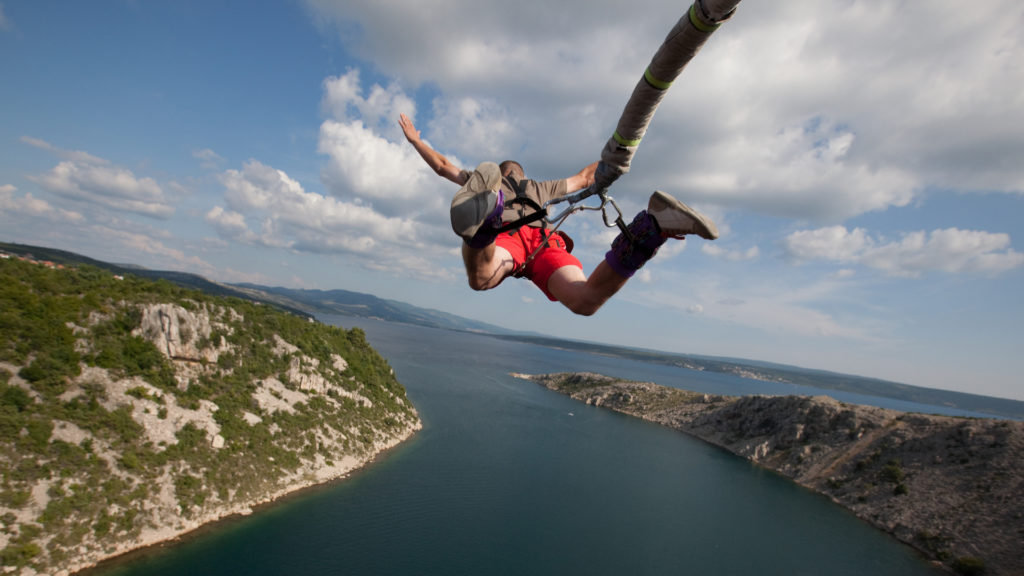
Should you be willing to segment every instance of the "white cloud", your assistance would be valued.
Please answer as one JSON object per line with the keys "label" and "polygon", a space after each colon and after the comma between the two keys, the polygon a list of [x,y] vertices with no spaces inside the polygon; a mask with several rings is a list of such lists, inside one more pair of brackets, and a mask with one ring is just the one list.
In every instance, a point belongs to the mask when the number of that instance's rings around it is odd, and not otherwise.
{"label": "white cloud", "polygon": [[716,244],[710,243],[704,243],[701,247],[702,253],[715,257],[730,261],[750,261],[758,258],[760,254],[760,250],[758,246],[752,246],[745,250],[733,249],[725,248]]}
{"label": "white cloud", "polygon": [[495,161],[503,161],[514,155],[524,140],[524,136],[518,128],[514,118],[510,116],[509,111],[495,100],[466,97],[454,99],[435,99],[434,104],[433,119],[430,125],[431,132],[440,142],[457,143],[459,150],[471,150],[478,159],[491,159]]}
{"label": "white cloud", "polygon": [[23,136],[20,140],[29,145],[49,152],[63,159],[79,164],[109,165],[111,162],[83,151],[70,151],[59,148],[46,141],[28,136]]}
{"label": "white cloud", "polygon": [[0,210],[9,215],[13,214],[44,219],[50,222],[63,223],[75,223],[80,222],[85,219],[80,213],[55,207],[44,200],[37,198],[30,193],[26,193],[20,197],[15,197],[16,187],[8,184],[0,186]]}
{"label": "white cloud", "polygon": [[224,158],[219,155],[211,149],[204,149],[194,150],[191,155],[200,161],[200,164],[203,168],[213,170],[218,168],[224,163]]}
{"label": "white cloud", "polygon": [[368,129],[359,121],[344,123],[329,120],[323,123],[320,130],[319,152],[328,156],[329,160],[323,171],[324,182],[333,196],[344,199],[364,202],[389,215],[413,215],[426,213],[438,216],[447,216],[442,209],[458,188],[440,178],[429,169],[412,147],[404,143],[389,142]]}
{"label": "white cloud", "polygon": [[[703,155],[708,161],[704,169],[680,175],[676,180],[681,189],[697,191],[692,196],[706,202],[715,202],[781,216],[837,221],[867,212],[908,205],[921,185],[915,176],[896,166],[873,167],[867,160],[853,157],[851,150],[858,138],[849,129],[820,118],[813,118],[796,125],[783,126],[777,133],[753,138],[749,135],[725,137],[717,148],[710,148]],[[742,160],[742,166],[736,166],[735,159]]]}
{"label": "white cloud", "polygon": [[[1017,25],[1024,16],[1024,5],[1007,0],[979,4],[963,19],[948,17],[961,7],[952,0],[874,7],[837,0],[822,2],[803,0],[780,6],[769,3],[742,3],[736,16],[713,36],[666,97],[623,184],[685,191],[689,202],[832,224],[866,212],[902,206],[934,190],[1023,192],[1024,178],[1017,161],[1024,156],[1024,137],[1016,127],[1023,124],[1024,48]],[[471,161],[519,157],[536,178],[557,178],[596,157],[616,122],[629,93],[668,28],[684,11],[678,4],[657,0],[639,10],[627,3],[594,4],[575,0],[555,4],[529,0],[512,5],[452,1],[427,5],[409,0],[386,4],[306,0],[314,15],[343,31],[342,39],[356,54],[414,87],[429,85],[438,92],[424,126],[431,138]],[[895,35],[876,24],[881,19],[900,22],[901,34]]]}
{"label": "white cloud", "polygon": [[[238,241],[313,253],[344,253],[359,258],[366,267],[382,270],[403,271],[429,277],[449,277],[451,272],[438,267],[436,260],[448,250],[446,246],[432,244],[428,227],[409,218],[385,216],[364,203],[344,201],[307,191],[284,172],[255,161],[249,161],[239,170],[227,170],[220,176],[229,210],[217,205],[207,213],[206,219],[224,237]],[[259,231],[255,232],[249,223],[259,221]]]}
{"label": "white cloud", "polygon": [[1024,262],[1024,254],[1015,252],[1010,246],[1010,237],[1006,234],[950,228],[930,232],[915,232],[907,234],[898,242],[881,245],[865,253],[862,262],[866,265],[896,275],[916,276],[924,272],[936,270],[952,273],[973,272],[996,274],[1021,266]]}
{"label": "white cloud", "polygon": [[858,228],[850,231],[840,225],[820,229],[793,232],[784,240],[785,248],[791,256],[799,260],[823,260],[846,264],[854,263],[880,270],[890,275],[914,277],[926,272],[939,271],[950,273],[973,273],[998,274],[1024,265],[1024,255],[1013,250],[1007,234],[949,228],[929,232],[919,231],[904,234],[900,240],[888,241],[871,237],[865,230]]}
{"label": "white cloud", "polygon": [[221,236],[238,240],[245,242],[252,242],[256,240],[255,236],[249,229],[244,217],[241,213],[230,210],[226,210],[220,206],[214,206],[205,216],[206,221],[212,225],[218,232]]}
{"label": "white cloud", "polygon": [[393,84],[385,88],[375,84],[370,87],[368,94],[364,98],[359,69],[353,69],[341,76],[327,78],[324,82],[324,90],[323,107],[331,113],[334,119],[342,123],[359,120],[371,130],[388,137],[397,140],[401,134],[397,121],[399,114],[403,112],[415,117],[415,104],[412,98],[405,94],[398,86]]}
{"label": "white cloud", "polygon": [[73,161],[62,161],[47,173],[30,177],[31,179],[50,192],[73,199],[114,209],[157,218],[167,218],[173,214],[174,208],[168,203],[160,186],[150,177],[137,178],[130,170],[111,166],[77,163]]}
{"label": "white cloud", "polygon": [[[317,151],[327,156],[329,160],[322,170],[322,179],[331,196],[347,202],[370,206],[374,211],[386,216],[423,220],[436,229],[447,222],[447,204],[457,188],[431,171],[412,146],[408,145],[398,125],[399,114],[404,113],[415,119],[415,105],[411,98],[394,85],[384,88],[373,84],[365,97],[358,70],[352,70],[342,76],[328,79],[324,84],[325,93],[323,105],[334,115],[321,124]],[[446,154],[453,163],[459,165],[459,159],[451,154]]]}
{"label": "white cloud", "polygon": [[866,231],[860,228],[849,231],[845,226],[832,226],[813,230],[806,230],[794,232],[787,237],[785,241],[786,248],[791,256],[798,260],[810,260],[819,259],[830,260],[842,263],[853,262],[869,247],[873,244]]}
{"label": "white cloud", "polygon": [[64,159],[48,172],[28,177],[47,191],[77,201],[120,211],[129,212],[155,218],[167,219],[175,212],[160,185],[152,178],[138,177],[128,169],[112,165],[109,161],[83,151],[70,151],[61,149],[43,140],[25,136],[21,138],[22,142],[51,153]]}
{"label": "white cloud", "polygon": [[93,227],[97,230],[101,230],[103,234],[108,240],[112,240],[117,244],[134,252],[156,256],[163,260],[174,263],[172,269],[186,269],[199,270],[205,273],[210,273],[215,270],[213,266],[194,255],[189,254],[182,250],[168,246],[153,234],[143,234],[127,230],[119,230],[107,227]]}

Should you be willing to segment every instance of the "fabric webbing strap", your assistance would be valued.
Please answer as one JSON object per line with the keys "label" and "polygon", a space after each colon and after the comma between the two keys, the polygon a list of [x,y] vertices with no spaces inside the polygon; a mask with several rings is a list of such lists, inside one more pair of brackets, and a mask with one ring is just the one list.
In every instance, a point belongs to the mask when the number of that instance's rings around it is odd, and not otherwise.
{"label": "fabric webbing strap", "polygon": [[511,222],[505,224],[497,230],[499,234],[513,230],[534,222],[544,219],[546,216],[546,210],[530,198],[524,197],[518,197],[508,203],[513,204],[519,203],[534,209],[534,213],[528,215]]}

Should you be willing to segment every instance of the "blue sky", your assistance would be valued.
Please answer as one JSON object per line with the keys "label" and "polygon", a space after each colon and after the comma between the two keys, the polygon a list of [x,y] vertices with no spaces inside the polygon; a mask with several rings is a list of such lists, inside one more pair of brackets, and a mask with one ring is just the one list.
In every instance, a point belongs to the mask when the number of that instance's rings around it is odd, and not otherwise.
{"label": "blue sky", "polygon": [[[758,359],[888,379],[917,385],[1024,399],[1024,39],[1024,3],[1002,0],[971,5],[942,0],[883,4],[846,0],[744,3],[684,72],[662,103],[628,173],[610,191],[628,217],[643,208],[653,188],[667,191],[712,216],[722,233],[719,240],[672,242],[594,318],[579,318],[545,299],[530,282],[510,280],[490,293],[468,289],[446,211],[455,187],[431,173],[401,136],[396,116],[409,113],[430,143],[461,166],[517,157],[534,179],[562,179],[597,158],[642,70],[685,5],[659,0],[634,2],[342,1],[221,2],[106,0],[88,2],[0,1],[0,240],[58,247],[108,261],[195,272],[219,281],[368,292],[493,323],[566,337],[685,353]],[[599,262],[615,234],[592,212],[573,216],[566,227],[588,272]]]}

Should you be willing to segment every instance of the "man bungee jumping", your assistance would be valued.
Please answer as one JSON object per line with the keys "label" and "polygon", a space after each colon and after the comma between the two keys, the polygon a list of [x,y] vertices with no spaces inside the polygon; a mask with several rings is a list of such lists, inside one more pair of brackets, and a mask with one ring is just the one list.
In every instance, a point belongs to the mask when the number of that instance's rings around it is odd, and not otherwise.
{"label": "man bungee jumping", "polygon": [[541,211],[546,201],[592,186],[598,162],[594,162],[568,178],[541,182],[526,179],[522,166],[514,161],[484,162],[471,172],[459,168],[421,139],[420,134],[406,114],[400,114],[399,123],[408,141],[436,173],[461,186],[451,202],[451,222],[454,232],[463,239],[462,254],[470,286],[475,290],[486,290],[496,287],[508,276],[525,277],[533,281],[550,300],[560,302],[574,313],[588,316],[593,314],[641,268],[667,239],[695,235],[712,241],[719,235],[712,221],[665,193],[656,190],[650,198],[647,210],[641,210],[627,227],[630,235],[619,233],[605,257],[589,277],[585,276],[580,261],[571,255],[572,241],[561,231],[552,232],[550,224],[539,218],[517,227],[501,230],[510,223],[520,222]]}

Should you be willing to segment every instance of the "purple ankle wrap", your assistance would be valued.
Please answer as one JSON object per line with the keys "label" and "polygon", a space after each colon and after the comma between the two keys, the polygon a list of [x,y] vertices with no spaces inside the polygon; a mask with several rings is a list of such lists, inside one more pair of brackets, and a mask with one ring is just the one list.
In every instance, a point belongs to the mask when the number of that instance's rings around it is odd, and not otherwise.
{"label": "purple ankle wrap", "polygon": [[661,235],[661,230],[654,218],[645,211],[641,211],[627,227],[634,238],[634,242],[630,242],[628,238],[620,232],[613,242],[610,250],[605,254],[605,259],[613,270],[618,274],[626,278],[630,278],[649,260],[654,256],[665,240]]}

